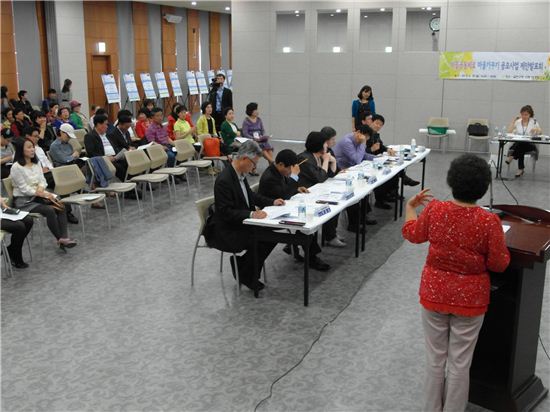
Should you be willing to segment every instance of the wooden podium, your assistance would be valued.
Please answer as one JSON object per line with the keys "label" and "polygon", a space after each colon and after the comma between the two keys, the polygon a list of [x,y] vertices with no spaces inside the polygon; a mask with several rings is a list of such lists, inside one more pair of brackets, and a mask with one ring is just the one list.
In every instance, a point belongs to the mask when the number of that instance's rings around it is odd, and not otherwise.
{"label": "wooden podium", "polygon": [[[491,298],[475,351],[470,372],[470,384],[469,401],[495,411],[531,411],[548,393],[539,377],[535,376],[535,371],[546,268],[546,264],[550,257],[550,211],[526,206],[504,205],[495,205],[494,209],[500,209],[508,214],[501,217],[503,224],[511,226],[506,235],[507,245],[511,253],[511,262],[505,273],[491,273]],[[536,223],[524,220],[525,219],[536,221]]]}

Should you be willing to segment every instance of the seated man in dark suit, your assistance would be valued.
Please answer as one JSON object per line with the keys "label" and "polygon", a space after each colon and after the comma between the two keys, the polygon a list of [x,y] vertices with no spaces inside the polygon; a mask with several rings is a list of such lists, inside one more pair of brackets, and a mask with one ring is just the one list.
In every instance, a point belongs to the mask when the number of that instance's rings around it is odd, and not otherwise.
{"label": "seated man in dark suit", "polygon": [[[107,116],[103,114],[96,114],[93,119],[94,129],[89,133],[85,135],[84,143],[88,157],[107,156],[111,161],[116,169],[116,175],[120,181],[124,181],[127,168],[127,165],[124,158],[116,158],[117,152],[114,147],[121,149],[118,145],[119,143],[111,140],[107,134],[107,130],[109,125]],[[115,129],[111,134],[111,136],[117,130]]]}
{"label": "seated man in dark suit", "polygon": [[[387,152],[390,156],[396,156],[397,154],[394,150],[385,146],[380,136],[380,132],[385,123],[385,120],[383,116],[378,114],[372,115],[368,114],[362,121],[362,123],[368,125],[375,132],[372,137],[366,144],[366,152],[375,155],[383,154]],[[392,208],[384,202],[389,201],[395,201],[395,197],[397,192],[398,182],[398,178],[396,176],[383,185],[378,187],[374,191],[376,201],[375,206],[384,209]],[[403,178],[403,184],[410,186],[415,186],[419,184],[419,182],[411,178],[404,173]]]}
{"label": "seated man in dark suit", "polygon": [[[319,183],[326,181],[333,173],[336,173],[337,167],[336,159],[327,151],[327,143],[329,139],[324,133],[314,131],[309,133],[305,145],[306,150],[299,155],[299,161],[305,160],[301,165],[298,184],[307,188]],[[323,225],[323,234],[328,245],[334,247],[345,247],[346,243],[337,236],[338,216],[336,216]]]}
{"label": "seated man in dark suit", "polygon": [[119,111],[118,120],[116,125],[111,131],[107,133],[107,138],[113,145],[114,150],[116,154],[117,154],[124,149],[127,150],[133,150],[132,142],[129,130],[132,125],[132,120],[130,116],[123,113],[122,116]]}
{"label": "seated man in dark suit", "polygon": [[[286,149],[279,152],[276,157],[275,162],[268,167],[263,173],[260,179],[258,192],[262,195],[272,198],[280,198],[287,200],[299,192],[304,193],[308,192],[307,188],[298,185],[298,181],[300,172],[300,168],[298,165],[298,157],[292,150]],[[322,271],[326,271],[330,269],[330,265],[321,260],[318,255],[322,250],[314,238],[310,248],[310,253],[309,266],[314,269]],[[291,248],[287,245],[284,249],[285,253],[291,254]],[[301,258],[296,247],[294,253],[297,259]]]}
{"label": "seated man in dark suit", "polygon": [[247,141],[240,147],[231,164],[220,173],[216,180],[214,189],[215,205],[214,223],[215,229],[215,246],[221,250],[235,253],[248,250],[243,256],[237,258],[237,262],[230,258],[233,273],[235,277],[235,264],[237,264],[241,283],[255,291],[263,289],[264,285],[258,280],[263,263],[275,246],[275,243],[259,242],[257,246],[258,258],[258,271],[254,274],[254,259],[251,239],[252,227],[244,225],[243,221],[248,218],[263,219],[267,217],[266,211],[256,210],[256,206],[263,207],[271,205],[284,205],[284,199],[274,199],[257,194],[251,190],[246,178],[247,174],[254,169],[262,154],[260,147],[254,141]]}

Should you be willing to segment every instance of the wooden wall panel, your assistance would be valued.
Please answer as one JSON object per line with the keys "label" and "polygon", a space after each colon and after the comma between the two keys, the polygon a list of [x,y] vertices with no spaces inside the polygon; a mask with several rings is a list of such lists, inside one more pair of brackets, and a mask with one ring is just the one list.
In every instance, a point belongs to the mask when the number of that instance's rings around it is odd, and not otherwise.
{"label": "wooden wall panel", "polygon": [[132,2],[132,13],[134,37],[135,63],[135,74],[136,82],[140,96],[144,99],[144,93],[140,78],[140,73],[149,72],[149,47],[148,24],[148,7],[146,3]]}
{"label": "wooden wall panel", "polygon": [[229,51],[228,49],[229,55],[229,67],[232,68],[232,23],[231,23],[232,21],[231,16],[230,16],[228,24],[229,26],[229,31],[228,29],[229,35]]}
{"label": "wooden wall panel", "polygon": [[[90,105],[94,104],[104,106],[106,102],[106,97],[103,89],[100,75],[104,72],[112,73],[117,80],[119,76],[118,47],[117,15],[116,3],[112,1],[83,1],[87,67],[88,85],[88,97]],[[110,105],[109,116],[112,121],[115,117],[119,109],[118,105]],[[100,53],[97,50],[97,42],[106,42],[106,53]],[[104,56],[99,58],[94,58],[94,56]]]}
{"label": "wooden wall panel", "polygon": [[200,30],[199,32],[200,25],[199,12],[196,10],[187,9],[187,23],[188,45],[187,49],[188,55],[188,70],[194,71],[199,70],[199,46]]}
{"label": "wooden wall panel", "polygon": [[[39,33],[39,37],[41,53],[42,84],[43,90],[43,96],[46,97],[47,95],[47,91],[50,87],[49,66],[48,49],[45,14],[43,1],[36,1],[36,10]],[[57,90],[59,94],[61,90]]]}
{"label": "wooden wall panel", "polygon": [[[200,26],[199,12],[196,10],[187,9],[187,35],[188,41],[187,48],[188,66],[187,70],[194,71],[199,70],[199,56]],[[189,107],[189,111],[196,112],[200,110],[198,96],[190,96]]]}
{"label": "wooden wall panel", "polygon": [[209,14],[209,45],[210,65],[210,69],[217,70],[221,68],[222,48],[221,42],[220,23],[220,17],[219,13],[211,12]]}
{"label": "wooden wall panel", "polygon": [[[176,71],[177,64],[176,51],[176,28],[175,24],[167,22],[162,16],[165,14],[174,14],[175,11],[173,7],[162,6],[161,11],[161,17],[162,21],[161,25],[162,49],[162,67],[171,96],[173,92],[169,78],[169,72]],[[165,99],[165,112],[169,108],[174,101],[172,97],[171,99]]]}
{"label": "wooden wall panel", "polygon": [[0,43],[0,58],[1,62],[0,67],[0,84],[8,87],[9,94],[7,95],[11,98],[16,98],[18,89],[17,67],[15,49],[14,36],[13,15],[12,0],[3,1],[3,0],[0,3],[0,16],[1,14],[0,27],[1,34]]}

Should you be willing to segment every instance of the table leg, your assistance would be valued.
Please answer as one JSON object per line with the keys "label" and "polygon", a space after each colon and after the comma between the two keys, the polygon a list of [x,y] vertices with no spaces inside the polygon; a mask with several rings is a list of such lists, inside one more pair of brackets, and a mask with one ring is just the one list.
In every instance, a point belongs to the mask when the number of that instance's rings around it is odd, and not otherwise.
{"label": "table leg", "polygon": [[400,178],[400,184],[399,203],[399,209],[400,207],[399,213],[399,217],[402,217],[403,213],[404,193],[404,172],[402,172]]}
{"label": "table leg", "polygon": [[359,247],[361,219],[361,209],[360,204],[358,208],[357,206],[357,223],[356,228],[355,247],[355,257],[357,258],[359,255]]}
{"label": "table leg", "polygon": [[426,162],[426,158],[425,158],[421,160],[422,164],[422,173],[421,186],[421,190],[424,190],[425,184],[425,172]]}
{"label": "table leg", "polygon": [[312,238],[311,235],[307,235],[305,245],[303,245],[304,251],[304,306],[308,306],[309,302],[309,264],[310,246]]}
{"label": "table leg", "polygon": [[399,190],[398,185],[395,189],[394,193],[395,197],[394,206],[394,221],[396,221],[398,216],[399,197]]}
{"label": "table leg", "polygon": [[497,170],[496,177],[498,178],[499,176],[502,177],[503,157],[504,153],[504,149],[506,142],[499,142],[499,151],[497,157]]}
{"label": "table leg", "polygon": [[368,195],[362,199],[360,203],[361,213],[361,249],[362,253],[365,249],[366,235],[366,215],[367,207],[366,207]]}
{"label": "table leg", "polygon": [[252,231],[253,241],[253,261],[254,275],[252,281],[252,285],[254,290],[254,294],[255,298],[259,298],[259,292],[257,286],[256,272],[257,274],[258,272],[259,267],[258,256],[258,247],[257,243],[258,243],[257,229],[256,228]]}

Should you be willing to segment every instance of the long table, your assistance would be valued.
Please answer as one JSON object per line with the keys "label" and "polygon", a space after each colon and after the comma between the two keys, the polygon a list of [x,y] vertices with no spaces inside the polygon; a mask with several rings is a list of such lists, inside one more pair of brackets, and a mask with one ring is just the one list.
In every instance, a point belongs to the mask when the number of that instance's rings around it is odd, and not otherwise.
{"label": "long table", "polygon": [[502,177],[502,173],[504,149],[506,143],[515,142],[522,142],[547,145],[550,144],[550,136],[541,136],[541,140],[533,140],[533,138],[524,136],[511,134],[507,134],[506,137],[499,137],[493,140],[499,143],[498,153],[497,158],[497,165],[496,174],[495,178]]}
{"label": "long table", "polygon": [[[305,204],[307,210],[314,210],[322,206],[316,202],[320,200],[334,199],[338,194],[346,191],[346,180],[353,180],[353,196],[348,199],[337,200],[337,204],[329,205],[330,211],[320,216],[316,216],[309,212],[303,226],[281,224],[280,216],[276,216],[277,207],[269,207],[267,219],[246,219],[243,223],[253,227],[253,249],[255,274],[259,266],[257,259],[257,243],[261,241],[290,244],[302,246],[304,250],[304,306],[308,306],[309,300],[309,259],[310,245],[314,237],[322,226],[347,208],[359,203],[356,229],[355,246],[355,257],[359,256],[360,237],[363,251],[365,247],[365,226],[367,197],[375,189],[397,176],[401,179],[400,194],[403,194],[403,185],[401,177],[409,166],[422,163],[422,188],[424,188],[426,159],[431,150],[426,148],[424,152],[416,152],[416,156],[400,165],[393,163],[389,169],[389,173],[385,173],[383,169],[374,168],[374,161],[365,161],[351,168],[324,182],[313,186],[309,188],[310,193],[304,194],[297,194],[287,201],[284,210],[289,211],[291,216],[296,216],[300,205]],[[358,179],[359,174],[370,177],[376,177],[376,182],[368,183],[366,179]],[[391,159],[386,156],[376,159],[376,163]],[[397,217],[397,200],[395,206],[395,220]],[[402,213],[402,199],[400,208]],[[258,298],[258,291],[254,294]],[[408,146],[401,146],[402,149]]]}

